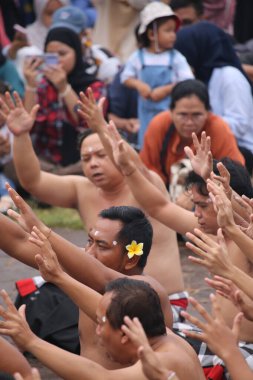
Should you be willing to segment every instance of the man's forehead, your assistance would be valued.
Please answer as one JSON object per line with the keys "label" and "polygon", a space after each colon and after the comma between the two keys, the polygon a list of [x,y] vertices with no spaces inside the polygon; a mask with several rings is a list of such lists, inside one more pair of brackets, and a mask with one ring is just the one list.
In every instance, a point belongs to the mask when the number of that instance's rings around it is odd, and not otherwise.
{"label": "man's forehead", "polygon": [[91,235],[98,239],[102,237],[105,239],[108,237],[110,239],[115,238],[122,226],[120,222],[121,221],[107,219],[105,218],[98,218],[95,224],[89,231]]}
{"label": "man's forehead", "polygon": [[103,146],[100,140],[98,135],[95,133],[90,135],[83,140],[81,148],[82,148],[82,152],[83,150],[87,150],[91,148],[94,149],[103,149]]}

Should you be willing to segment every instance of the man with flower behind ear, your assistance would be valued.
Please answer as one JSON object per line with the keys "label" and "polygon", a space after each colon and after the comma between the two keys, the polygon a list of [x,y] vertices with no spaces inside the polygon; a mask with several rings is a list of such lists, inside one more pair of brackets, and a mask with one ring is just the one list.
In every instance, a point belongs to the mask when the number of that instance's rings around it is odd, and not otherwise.
{"label": "man with flower behind ear", "polygon": [[[88,241],[85,250],[74,245],[62,238],[38,220],[30,208],[25,202],[13,189],[9,188],[9,193],[21,212],[21,216],[16,216],[29,232],[35,224],[49,240],[55,251],[61,264],[69,274],[79,281],[103,295],[108,282],[117,278],[127,276],[146,281],[155,289],[159,296],[165,319],[166,326],[171,327],[172,321],[172,316],[165,290],[155,279],[142,274],[151,248],[153,231],[150,223],[142,211],[134,207],[125,206],[111,207],[100,212],[97,219],[88,233]],[[29,234],[25,233],[17,224],[12,222],[7,218],[0,215],[0,232],[2,236],[0,247],[8,254],[28,265],[36,268],[35,256],[38,252],[35,246],[28,240]],[[103,346],[99,345],[95,335],[96,324],[84,313],[80,311],[79,320],[79,333],[81,348],[81,355],[93,360],[109,369],[122,368],[121,364],[109,358]],[[14,210],[10,215],[15,215]]]}
{"label": "man with flower behind ear", "polygon": [[[147,281],[141,281],[140,276],[122,277],[108,282],[103,295],[80,283],[63,271],[47,238],[38,228],[34,228],[28,240],[40,249],[35,258],[41,273],[45,279],[58,285],[72,298],[82,311],[86,313],[96,324],[96,339],[98,343],[97,349],[102,346],[108,358],[120,365],[120,369],[110,370],[92,360],[69,353],[39,338],[30,330],[25,318],[25,308],[23,304],[17,311],[5,291],[0,291],[7,309],[0,308],[0,315],[3,319],[0,323],[0,333],[11,336],[18,346],[31,353],[44,364],[60,376],[67,380],[95,380],[99,378],[106,380],[120,379],[125,380],[132,378],[138,380],[145,380],[141,365],[138,359],[138,352],[139,343],[129,337],[126,326],[131,327],[131,320],[137,317],[142,324],[150,345],[157,354],[168,374],[170,370],[175,371],[181,380],[188,380],[189,371],[191,375],[191,380],[204,380],[204,376],[196,355],[191,347],[179,337],[166,328],[164,317],[158,295]],[[141,247],[135,251],[141,256]],[[137,247],[135,244],[131,244],[132,248]]]}

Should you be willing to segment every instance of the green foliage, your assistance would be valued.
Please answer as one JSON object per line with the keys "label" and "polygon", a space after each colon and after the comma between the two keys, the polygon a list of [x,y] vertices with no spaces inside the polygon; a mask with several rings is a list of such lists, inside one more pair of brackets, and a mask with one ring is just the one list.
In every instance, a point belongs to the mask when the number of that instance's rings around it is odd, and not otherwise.
{"label": "green foliage", "polygon": [[52,227],[61,227],[73,229],[84,229],[83,224],[77,211],[72,209],[56,207],[43,208],[39,208],[33,207],[33,209],[36,214],[47,226]]}

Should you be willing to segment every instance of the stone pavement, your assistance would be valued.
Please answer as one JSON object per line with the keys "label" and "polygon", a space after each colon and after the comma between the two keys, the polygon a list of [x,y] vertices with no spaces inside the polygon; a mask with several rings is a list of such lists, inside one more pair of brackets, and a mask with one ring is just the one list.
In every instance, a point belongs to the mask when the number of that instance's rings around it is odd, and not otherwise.
{"label": "stone pavement", "polygon": [[[181,259],[185,282],[185,289],[203,304],[208,310],[208,297],[210,290],[205,284],[203,280],[207,274],[201,267],[191,264],[187,258],[189,251],[184,246],[184,244],[180,244],[180,249]],[[6,290],[10,295],[13,300],[14,300],[16,296],[15,281],[19,279],[31,277],[39,273],[34,269],[30,268],[23,264],[7,256],[0,249],[0,288]],[[84,231],[76,231],[64,229],[55,229],[55,231],[77,245],[82,246],[85,244],[87,236]],[[28,359],[32,366],[39,368],[43,380],[58,380],[60,378],[44,367],[34,358],[28,358]],[[189,307],[190,313],[192,311]]]}

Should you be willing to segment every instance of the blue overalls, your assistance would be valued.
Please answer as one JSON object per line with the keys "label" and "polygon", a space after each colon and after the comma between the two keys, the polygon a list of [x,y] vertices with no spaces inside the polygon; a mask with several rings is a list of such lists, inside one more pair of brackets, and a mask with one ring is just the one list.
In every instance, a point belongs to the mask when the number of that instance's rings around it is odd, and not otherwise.
{"label": "blue overalls", "polygon": [[[139,49],[139,56],[142,67],[140,73],[140,79],[147,84],[153,89],[171,83],[172,81],[173,62],[175,51],[173,50],[168,51],[168,65],[145,65],[143,51],[142,49]],[[170,103],[171,99],[170,95],[167,96],[159,102],[155,102],[149,99],[145,99],[139,95],[138,100],[138,115],[140,123],[140,129],[138,133],[138,143],[141,148],[143,144],[144,135],[148,125],[152,118],[161,111],[168,110]]]}

